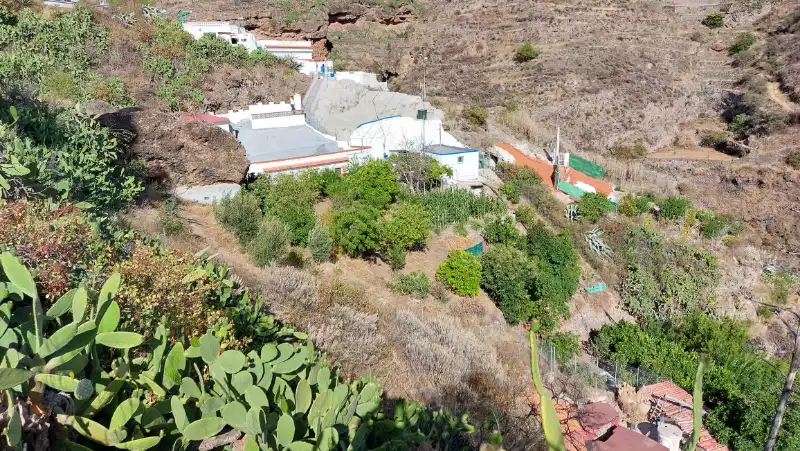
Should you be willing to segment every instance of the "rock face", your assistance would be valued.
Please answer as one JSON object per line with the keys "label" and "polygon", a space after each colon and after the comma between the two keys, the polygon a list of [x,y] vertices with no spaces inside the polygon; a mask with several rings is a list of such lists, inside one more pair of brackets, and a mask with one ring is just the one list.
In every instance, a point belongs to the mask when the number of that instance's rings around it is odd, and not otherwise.
{"label": "rock face", "polygon": [[244,149],[234,136],[216,126],[203,122],[180,122],[173,115],[151,111],[144,111],[134,108],[129,108],[101,115],[97,120],[102,124],[118,132],[124,133],[129,132],[133,139],[129,149],[134,158],[142,159],[146,167],[148,178],[153,182],[170,186],[191,186],[241,182],[249,164]]}

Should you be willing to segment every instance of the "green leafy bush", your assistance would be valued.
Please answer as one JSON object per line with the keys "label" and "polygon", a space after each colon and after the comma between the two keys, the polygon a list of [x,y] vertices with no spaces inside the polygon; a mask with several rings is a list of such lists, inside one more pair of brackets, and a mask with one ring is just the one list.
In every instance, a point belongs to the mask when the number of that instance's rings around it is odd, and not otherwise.
{"label": "green leafy bush", "polygon": [[355,201],[340,209],[333,209],[333,235],[335,243],[343,248],[346,253],[351,256],[359,256],[374,253],[380,248],[380,234],[378,224],[378,210],[359,201]]}
{"label": "green leafy bush", "polygon": [[247,185],[247,190],[258,198],[262,209],[267,215],[271,215],[279,219],[289,227],[292,244],[305,246],[310,232],[314,226],[316,219],[314,211],[315,202],[320,193],[322,181],[320,174],[313,170],[302,172],[298,174],[281,174],[276,177],[261,175]]}
{"label": "green leafy bush", "polygon": [[389,162],[384,160],[372,160],[351,170],[343,180],[341,195],[348,200],[360,201],[377,209],[383,209],[396,199],[400,187],[397,176]]}
{"label": "green leafy bush", "polygon": [[711,12],[702,20],[701,24],[711,29],[720,28],[724,26],[724,15],[719,12]]}
{"label": "green leafy bush", "polygon": [[534,270],[533,266],[525,253],[513,247],[502,245],[490,246],[481,258],[482,275],[481,280],[482,287],[498,306],[508,323],[515,324],[526,321],[533,315],[533,304],[528,291],[530,280]]}
{"label": "green leafy bush", "polygon": [[787,156],[785,160],[787,165],[788,165],[794,169],[800,170],[800,151],[791,151]]}
{"label": "green leafy bush", "polygon": [[250,254],[254,263],[258,266],[264,267],[273,264],[285,257],[289,247],[291,236],[291,232],[288,226],[279,219],[271,216],[265,216],[259,225],[257,234],[247,245]]}
{"label": "green leafy bush", "polygon": [[475,104],[473,104],[463,110],[462,116],[467,122],[470,129],[482,129],[486,127],[489,113],[487,109]]}
{"label": "green leafy bush", "polygon": [[716,132],[708,132],[701,137],[700,144],[702,146],[716,149],[719,148],[727,143],[728,137],[724,133]]}
{"label": "green leafy bush", "polygon": [[569,316],[569,306],[568,302],[577,289],[580,275],[580,268],[577,253],[574,248],[571,235],[568,230],[564,229],[557,234],[548,229],[542,222],[537,222],[528,230],[527,252],[536,269],[532,278],[530,290],[531,297],[534,301],[533,317],[537,319],[543,331],[554,330],[559,320]]}
{"label": "green leafy bush", "polygon": [[407,252],[404,248],[400,247],[389,247],[386,251],[386,259],[392,270],[399,270],[405,267],[406,261]]}
{"label": "green leafy bush", "polygon": [[537,58],[540,52],[530,43],[525,43],[518,48],[515,53],[514,57],[514,61],[518,63],[522,63],[530,61]]}
{"label": "green leafy bush", "polygon": [[555,357],[558,362],[562,364],[565,364],[581,354],[581,347],[579,337],[573,333],[565,332],[556,332],[547,336],[547,339],[553,347],[555,351]]}
{"label": "green leafy bush", "polygon": [[750,116],[746,114],[737,114],[733,119],[727,126],[728,131],[732,132],[737,133],[741,132],[747,128],[750,120]]}
{"label": "green leafy bush", "polygon": [[462,250],[451,250],[448,257],[438,266],[436,274],[436,278],[458,295],[467,296],[472,296],[477,295],[480,286],[481,274],[481,263],[475,256]]}
{"label": "green leafy bush", "polygon": [[535,222],[536,218],[536,213],[535,209],[531,206],[527,205],[521,205],[516,209],[515,214],[515,219],[527,229],[531,225]]}
{"label": "green leafy bush", "polygon": [[381,219],[379,224],[382,241],[385,247],[403,249],[423,249],[430,235],[431,224],[430,213],[421,205],[410,203],[400,203],[393,207],[386,216]]}
{"label": "green leafy bush", "polygon": [[756,36],[749,32],[745,32],[738,35],[736,39],[729,49],[729,55],[733,56],[741,52],[748,50],[757,40]]}
{"label": "green leafy bush", "polygon": [[3,159],[16,158],[22,166],[31,169],[30,181],[33,191],[58,191],[58,198],[91,203],[93,211],[100,212],[117,211],[127,206],[142,190],[140,182],[123,170],[126,162],[123,144],[110,130],[76,108],[66,109],[55,114],[45,105],[36,104],[15,109],[17,120],[7,118],[8,109],[0,106],[0,145],[3,149]]}
{"label": "green leafy bush", "polygon": [[388,283],[388,288],[395,292],[412,296],[423,300],[429,293],[430,287],[430,281],[427,275],[420,271],[414,271],[406,274],[398,274],[392,277]]}
{"label": "green leafy bush", "polygon": [[405,152],[392,154],[389,158],[389,160],[400,181],[410,187],[413,192],[425,191],[437,188],[441,186],[443,177],[448,176],[452,177],[453,173],[451,167],[440,165],[433,157],[417,152]]}
{"label": "green leafy bush", "polygon": [[500,193],[506,196],[509,201],[515,204],[520,203],[520,195],[518,187],[516,185],[508,183],[504,183],[500,189]]}
{"label": "green leafy bush", "polygon": [[605,213],[614,211],[614,206],[605,195],[597,193],[586,193],[581,196],[578,208],[581,218],[590,222],[594,223],[600,220]]}
{"label": "green leafy bush", "polygon": [[483,232],[484,239],[491,244],[505,244],[513,246],[517,244],[520,240],[520,234],[516,228],[513,220],[509,217],[498,217],[492,221],[488,221]]}
{"label": "green leafy bush", "polygon": [[159,208],[158,213],[158,222],[163,234],[169,236],[183,234],[186,230],[186,226],[182,219],[179,216],[183,209],[182,205],[176,200],[171,198],[164,201]]}
{"label": "green leafy bush", "polygon": [[75,101],[80,101],[83,96],[81,87],[71,74],[60,70],[56,70],[41,77],[40,87],[42,94],[49,97],[57,99]]}
{"label": "green leafy bush", "polygon": [[239,242],[240,246],[244,246],[255,238],[257,234],[259,226],[264,216],[259,206],[259,201],[254,195],[241,191],[232,197],[226,197],[213,207],[216,220],[225,228],[232,232]]}
{"label": "green leafy bush", "polygon": [[715,256],[694,246],[665,239],[660,233],[644,228],[636,228],[629,231],[616,254],[627,269],[621,280],[620,292],[625,310],[643,321],[654,318],[678,317],[697,309],[713,312],[715,308],[714,295],[719,278],[719,272]]}
{"label": "green leafy bush", "polygon": [[563,225],[565,222],[562,213],[563,207],[560,203],[552,194],[549,188],[545,186],[538,174],[533,171],[529,168],[512,164],[500,163],[497,168],[497,175],[506,183],[510,183],[517,186],[521,195],[531,204],[536,206],[536,210],[548,220],[551,224],[558,225]]}
{"label": "green leafy bush", "polygon": [[618,212],[625,216],[632,217],[636,217],[641,213],[637,202],[636,196],[632,194],[627,194],[621,198],[618,204]]}
{"label": "green leafy bush", "polygon": [[672,220],[683,218],[685,216],[686,212],[692,205],[690,198],[670,196],[659,200],[658,205],[660,210],[659,212],[660,218]]}
{"label": "green leafy bush", "polygon": [[308,241],[308,246],[311,252],[312,257],[316,262],[321,262],[329,260],[331,255],[333,240],[327,227],[318,224],[309,232]]}
{"label": "green leafy bush", "polygon": [[721,215],[711,212],[704,212],[699,215],[700,224],[700,231],[703,237],[708,238],[712,238],[730,234],[736,234],[741,230],[741,226],[738,222],[727,216]]}

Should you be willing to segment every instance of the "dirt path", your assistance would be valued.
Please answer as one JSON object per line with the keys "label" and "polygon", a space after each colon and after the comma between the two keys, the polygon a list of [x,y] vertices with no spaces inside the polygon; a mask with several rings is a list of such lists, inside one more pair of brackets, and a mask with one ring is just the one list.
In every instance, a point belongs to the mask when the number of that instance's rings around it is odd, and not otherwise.
{"label": "dirt path", "polygon": [[731,161],[736,158],[713,149],[698,147],[693,148],[667,148],[647,155],[647,158],[654,159],[672,159],[695,160],[724,161]]}
{"label": "dirt path", "polygon": [[791,101],[788,97],[780,88],[779,84],[776,82],[771,82],[767,84],[767,91],[768,97],[776,103],[781,106],[781,108],[788,112],[800,111],[800,106]]}

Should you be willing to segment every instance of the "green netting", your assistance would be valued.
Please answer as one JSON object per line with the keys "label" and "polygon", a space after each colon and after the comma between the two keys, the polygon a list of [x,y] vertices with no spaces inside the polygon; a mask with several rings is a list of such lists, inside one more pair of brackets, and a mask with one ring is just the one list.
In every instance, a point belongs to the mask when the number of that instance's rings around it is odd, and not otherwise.
{"label": "green netting", "polygon": [[484,249],[483,248],[483,242],[480,242],[475,245],[469,248],[465,249],[465,252],[467,252],[477,257],[480,257],[483,253]]}
{"label": "green netting", "polygon": [[569,156],[569,166],[591,177],[598,178],[602,178],[604,173],[603,167],[575,155],[571,153]]}
{"label": "green netting", "polygon": [[559,181],[557,188],[558,190],[563,192],[573,197],[574,198],[578,199],[584,195],[585,191],[574,185],[568,183],[564,181]]}

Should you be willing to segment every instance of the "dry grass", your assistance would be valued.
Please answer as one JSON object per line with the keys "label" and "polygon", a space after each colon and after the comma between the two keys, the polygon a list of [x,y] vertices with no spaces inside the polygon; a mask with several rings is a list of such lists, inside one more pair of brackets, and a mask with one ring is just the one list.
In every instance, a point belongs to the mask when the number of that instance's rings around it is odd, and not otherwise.
{"label": "dry grass", "polygon": [[314,322],[307,327],[317,346],[326,350],[329,356],[351,376],[361,375],[352,369],[366,367],[370,368],[380,363],[387,355],[387,340],[381,332],[377,315],[362,312],[341,304],[335,304],[327,313],[320,323]]}

